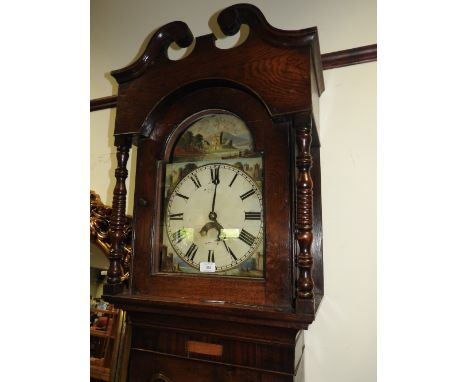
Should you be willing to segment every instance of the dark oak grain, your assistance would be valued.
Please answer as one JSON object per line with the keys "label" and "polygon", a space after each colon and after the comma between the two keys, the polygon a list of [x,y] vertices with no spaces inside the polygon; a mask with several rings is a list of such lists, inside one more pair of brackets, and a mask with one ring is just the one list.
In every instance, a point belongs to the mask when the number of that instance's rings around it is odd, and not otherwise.
{"label": "dark oak grain", "polygon": [[[327,70],[342,67],[359,64],[370,62],[377,61],[377,44],[374,44],[365,46],[333,52],[321,55],[321,63],[323,70]],[[95,111],[108,108],[117,107],[117,96],[111,96],[92,100],[91,101],[91,111]]]}

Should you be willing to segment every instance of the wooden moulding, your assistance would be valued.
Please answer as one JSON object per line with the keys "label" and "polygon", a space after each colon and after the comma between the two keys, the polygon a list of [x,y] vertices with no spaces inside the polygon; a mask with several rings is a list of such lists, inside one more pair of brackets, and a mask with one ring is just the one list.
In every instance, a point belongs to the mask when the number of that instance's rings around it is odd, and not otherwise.
{"label": "wooden moulding", "polygon": [[91,112],[110,108],[113,108],[117,106],[117,96],[109,96],[100,98],[90,100],[90,110]]}
{"label": "wooden moulding", "polygon": [[355,48],[323,54],[322,57],[322,61],[323,69],[325,70],[337,68],[347,66],[375,61],[377,60],[377,44],[373,44],[371,45],[363,46]]}

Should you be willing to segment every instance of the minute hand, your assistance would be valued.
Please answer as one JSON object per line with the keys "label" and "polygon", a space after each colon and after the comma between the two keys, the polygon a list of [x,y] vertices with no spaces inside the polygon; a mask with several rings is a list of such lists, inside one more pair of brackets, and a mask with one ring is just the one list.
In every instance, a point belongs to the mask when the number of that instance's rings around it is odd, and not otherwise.
{"label": "minute hand", "polygon": [[[211,174],[212,182],[215,186],[213,198],[212,203],[211,214],[209,215],[214,216],[214,211],[216,198],[217,186],[219,183],[219,167],[215,167],[217,168],[211,169]],[[210,220],[213,220],[211,217],[210,218]],[[215,220],[216,218],[213,219]]]}

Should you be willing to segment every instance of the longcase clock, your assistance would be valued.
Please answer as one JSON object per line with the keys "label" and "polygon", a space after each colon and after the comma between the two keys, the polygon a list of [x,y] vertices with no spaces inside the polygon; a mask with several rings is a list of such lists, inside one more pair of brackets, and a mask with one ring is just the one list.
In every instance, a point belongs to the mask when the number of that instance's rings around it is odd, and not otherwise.
{"label": "longcase clock", "polygon": [[[184,22],[169,23],[157,30],[140,58],[128,67],[111,72],[119,84],[115,132],[118,163],[111,224],[112,244],[105,299],[125,310],[132,330],[128,375],[129,382],[154,381],[186,382],[260,381],[267,382],[303,381],[303,332],[313,320],[323,294],[319,143],[318,138],[318,98],[324,88],[317,30],[313,28],[295,31],[283,31],[270,26],[260,11],[252,5],[240,4],[222,10],[217,19],[223,34],[234,35],[246,23],[250,34],[242,44],[231,49],[217,49],[213,34],[197,37],[193,51],[185,58],[173,61],[168,58],[167,49],[173,41],[183,48],[192,45],[194,38]],[[133,255],[128,287],[122,283],[121,265],[128,154],[132,144],[137,151],[133,221]]]}

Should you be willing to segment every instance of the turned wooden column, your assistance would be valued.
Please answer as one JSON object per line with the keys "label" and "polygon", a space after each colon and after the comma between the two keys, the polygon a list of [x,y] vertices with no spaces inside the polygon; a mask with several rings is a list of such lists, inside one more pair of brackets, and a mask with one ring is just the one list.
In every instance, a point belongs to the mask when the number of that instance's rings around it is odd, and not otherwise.
{"label": "turned wooden column", "polygon": [[312,271],[313,261],[311,247],[313,238],[312,229],[312,201],[313,183],[310,174],[310,169],[312,165],[312,158],[310,153],[312,121],[310,115],[305,113],[295,116],[294,121],[296,144],[296,167],[297,171],[296,190],[296,230],[295,237],[298,243],[299,251],[296,261],[297,269],[296,294],[296,312],[314,313],[314,303]]}
{"label": "turned wooden column", "polygon": [[116,182],[113,193],[112,212],[110,223],[110,233],[111,247],[109,257],[109,267],[107,273],[107,282],[104,288],[104,294],[115,294],[123,291],[122,276],[122,260],[124,251],[123,247],[124,231],[126,219],[126,212],[125,214],[127,189],[125,183],[128,174],[128,171],[126,167],[129,155],[129,151],[131,144],[131,137],[123,135],[115,137],[115,145],[117,148],[117,167],[115,171]]}

